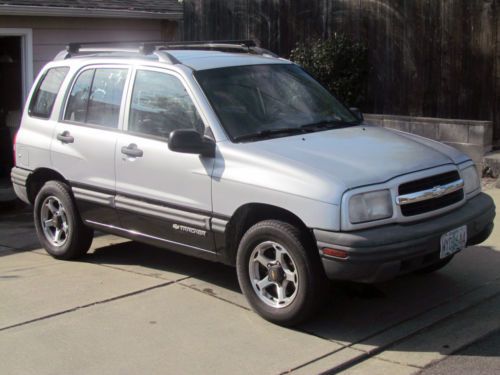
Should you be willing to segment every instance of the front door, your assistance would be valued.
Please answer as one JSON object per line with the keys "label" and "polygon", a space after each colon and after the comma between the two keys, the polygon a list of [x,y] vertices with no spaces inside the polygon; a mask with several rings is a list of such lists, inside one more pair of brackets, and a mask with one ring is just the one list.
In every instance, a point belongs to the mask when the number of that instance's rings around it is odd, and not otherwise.
{"label": "front door", "polygon": [[210,230],[211,204],[211,178],[214,159],[198,155],[173,152],[169,150],[167,142],[170,132],[176,129],[196,129],[202,133],[205,128],[193,101],[179,76],[159,69],[140,69],[136,71],[130,97],[130,104],[125,117],[127,125],[126,131],[118,135],[116,151],[116,186],[117,194],[115,202],[122,227],[146,241],[150,239],[153,243],[184,252],[209,257],[213,256],[214,249],[213,235]]}

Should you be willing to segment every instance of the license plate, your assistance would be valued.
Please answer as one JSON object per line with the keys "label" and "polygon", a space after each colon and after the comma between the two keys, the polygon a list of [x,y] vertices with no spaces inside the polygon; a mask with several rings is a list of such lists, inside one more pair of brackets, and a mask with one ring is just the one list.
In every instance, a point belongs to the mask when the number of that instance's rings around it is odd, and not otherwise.
{"label": "license plate", "polygon": [[440,258],[442,259],[447,257],[457,252],[462,250],[466,247],[467,237],[467,227],[465,224],[464,226],[457,228],[446,233],[441,236],[441,243]]}

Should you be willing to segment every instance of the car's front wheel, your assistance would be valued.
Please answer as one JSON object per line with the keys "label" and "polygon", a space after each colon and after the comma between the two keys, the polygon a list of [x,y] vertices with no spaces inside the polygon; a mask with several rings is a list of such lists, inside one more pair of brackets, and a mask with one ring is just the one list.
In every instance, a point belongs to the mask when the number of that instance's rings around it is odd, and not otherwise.
{"label": "car's front wheel", "polygon": [[312,248],[311,241],[296,227],[288,223],[275,220],[267,220],[256,224],[247,231],[241,240],[237,256],[237,268],[239,284],[242,290],[253,309],[264,318],[275,323],[286,326],[295,325],[309,317],[320,305],[327,284],[317,252]]}
{"label": "car's front wheel", "polygon": [[72,259],[77,258],[85,254],[90,247],[93,237],[93,230],[85,226],[80,217],[67,185],[59,181],[49,181],[43,185],[36,197],[34,205],[34,218],[37,235],[42,245],[50,255],[58,259]]}

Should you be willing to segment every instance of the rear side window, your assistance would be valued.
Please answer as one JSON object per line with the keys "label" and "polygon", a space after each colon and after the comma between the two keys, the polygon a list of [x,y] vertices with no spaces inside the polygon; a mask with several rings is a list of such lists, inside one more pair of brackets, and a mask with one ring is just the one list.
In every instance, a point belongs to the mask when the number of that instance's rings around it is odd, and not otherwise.
{"label": "rear side window", "polygon": [[46,119],[50,117],[58,92],[69,70],[69,67],[56,67],[48,70],[40,82],[31,101],[29,109],[29,115]]}
{"label": "rear side window", "polygon": [[84,71],[77,79],[71,91],[66,108],[64,119],[69,121],[102,126],[112,128],[117,128],[124,87],[126,81],[128,70],[117,68],[98,68]]}

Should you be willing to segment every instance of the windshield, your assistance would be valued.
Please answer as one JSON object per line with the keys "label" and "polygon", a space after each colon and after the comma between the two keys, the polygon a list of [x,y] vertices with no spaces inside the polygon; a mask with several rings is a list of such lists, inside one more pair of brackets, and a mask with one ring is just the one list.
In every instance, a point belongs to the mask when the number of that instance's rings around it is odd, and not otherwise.
{"label": "windshield", "polygon": [[315,80],[301,68],[292,64],[271,64],[267,65],[240,66],[197,71],[195,75],[217,114],[224,128],[234,141],[263,138],[273,136],[281,136],[328,129],[334,127],[359,124],[359,120],[341,103]]}

